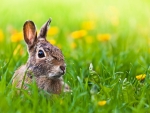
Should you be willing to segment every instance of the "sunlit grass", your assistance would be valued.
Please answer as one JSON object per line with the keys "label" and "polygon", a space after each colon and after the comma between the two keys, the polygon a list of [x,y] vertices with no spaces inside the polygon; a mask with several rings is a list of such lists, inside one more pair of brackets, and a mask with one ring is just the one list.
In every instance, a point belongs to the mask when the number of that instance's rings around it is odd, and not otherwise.
{"label": "sunlit grass", "polygon": [[[150,12],[149,14],[150,6],[150,1],[133,1],[125,0],[121,1],[117,0],[113,1],[108,0],[80,1],[79,0],[73,1],[66,0],[54,1],[46,1],[48,0],[40,1],[23,1],[13,0],[10,2],[2,0],[1,3],[0,14],[2,15],[0,21],[0,100],[1,98],[0,107],[0,112],[4,113],[7,112],[28,112],[26,113],[35,112],[35,113],[42,112],[53,112],[57,113],[61,112],[78,113],[109,112],[125,112],[125,113],[129,112],[144,113],[150,111],[150,76],[150,69],[149,65],[150,59]],[[25,21],[29,19],[34,21],[38,30],[45,21],[50,17],[52,18],[52,23],[47,35],[47,40],[61,49],[64,55],[67,66],[67,71],[64,77],[65,81],[69,84],[73,92],[71,93],[63,93],[59,95],[53,95],[43,91],[39,91],[34,83],[29,86],[29,91],[21,89],[21,94],[17,94],[17,89],[11,86],[12,78],[15,70],[27,61],[28,56],[25,43],[23,39],[22,28]]]}

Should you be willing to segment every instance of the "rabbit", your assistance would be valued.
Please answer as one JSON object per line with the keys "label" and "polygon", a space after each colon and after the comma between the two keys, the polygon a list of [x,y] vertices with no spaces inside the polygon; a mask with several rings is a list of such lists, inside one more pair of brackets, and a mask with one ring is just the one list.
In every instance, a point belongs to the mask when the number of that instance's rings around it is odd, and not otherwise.
{"label": "rabbit", "polygon": [[19,88],[28,89],[27,85],[25,84],[29,84],[33,82],[33,78],[34,79],[39,89],[42,89],[48,92],[48,93],[59,94],[63,91],[64,92],[68,92],[70,91],[70,87],[63,81],[63,75],[65,74],[66,70],[66,65],[64,59],[64,57],[60,49],[53,45],[49,43],[46,39],[48,29],[51,22],[51,19],[49,19],[41,28],[39,34],[37,35],[36,27],[33,21],[29,20],[24,23],[23,30],[24,39],[27,45],[27,49],[28,51],[29,57],[26,64],[21,66],[20,68],[16,70],[13,76],[13,79],[12,84],[16,86],[15,87]]}

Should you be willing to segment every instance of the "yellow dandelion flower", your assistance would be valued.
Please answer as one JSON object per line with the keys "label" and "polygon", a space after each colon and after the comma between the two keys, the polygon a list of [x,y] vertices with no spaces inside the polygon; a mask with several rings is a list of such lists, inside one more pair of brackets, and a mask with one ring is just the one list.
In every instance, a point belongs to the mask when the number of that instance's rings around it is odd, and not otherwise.
{"label": "yellow dandelion flower", "polygon": [[91,30],[95,28],[95,24],[94,21],[86,21],[82,23],[81,27],[86,30]]}
{"label": "yellow dandelion flower", "polygon": [[21,56],[22,55],[24,54],[24,50],[21,48],[19,52]]}
{"label": "yellow dandelion flower", "polygon": [[55,43],[57,42],[53,39],[49,39],[51,40],[47,40],[53,45],[57,44]]}
{"label": "yellow dandelion flower", "polygon": [[103,101],[99,101],[98,104],[99,106],[103,106],[107,103],[106,102],[104,99]]}
{"label": "yellow dandelion flower", "polygon": [[80,31],[75,31],[71,33],[71,37],[75,39],[81,38],[87,35],[87,31],[85,30],[78,30]]}
{"label": "yellow dandelion flower", "polygon": [[89,44],[93,43],[93,37],[92,36],[88,36],[84,39],[87,41],[85,42]]}
{"label": "yellow dandelion flower", "polygon": [[75,49],[77,45],[76,44],[75,42],[72,42],[70,46],[71,46],[72,49]]}
{"label": "yellow dandelion flower", "polygon": [[146,76],[146,74],[140,74],[142,75],[137,75],[136,78],[138,80],[144,80]]}
{"label": "yellow dandelion flower", "polygon": [[13,34],[12,33],[11,40],[13,42],[18,42],[22,40],[23,40],[23,36],[22,32],[17,32]]}
{"label": "yellow dandelion flower", "polygon": [[57,34],[58,34],[59,30],[58,27],[54,26],[55,27],[50,27],[50,29],[49,29],[47,34],[51,36],[53,36]]}
{"label": "yellow dandelion flower", "polygon": [[111,35],[109,34],[98,34],[97,37],[98,40],[101,41],[109,41],[111,39]]}
{"label": "yellow dandelion flower", "polygon": [[13,55],[16,55],[20,49],[22,47],[20,46],[22,45],[18,44],[13,53]]}
{"label": "yellow dandelion flower", "polygon": [[4,34],[2,30],[0,28],[0,42],[2,42],[4,37]]}

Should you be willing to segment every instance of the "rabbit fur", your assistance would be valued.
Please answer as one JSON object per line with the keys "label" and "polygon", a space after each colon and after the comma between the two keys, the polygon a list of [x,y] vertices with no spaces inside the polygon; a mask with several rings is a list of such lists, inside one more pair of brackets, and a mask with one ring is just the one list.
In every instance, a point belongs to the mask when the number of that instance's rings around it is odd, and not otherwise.
{"label": "rabbit fur", "polygon": [[63,77],[61,77],[65,74],[66,70],[66,65],[64,59],[64,57],[60,49],[49,43],[46,39],[48,29],[50,22],[51,24],[51,19],[49,19],[41,28],[39,34],[37,35],[36,27],[34,23],[34,22],[29,20],[24,23],[23,30],[24,39],[27,45],[29,56],[28,60],[26,64],[21,66],[20,68],[15,71],[13,78],[13,85],[14,85],[18,88],[28,89],[26,84],[29,84],[33,82],[33,78],[35,80],[37,85],[39,89],[42,89],[50,93],[59,94],[63,91],[66,92],[70,90],[69,86],[65,83],[64,84]]}

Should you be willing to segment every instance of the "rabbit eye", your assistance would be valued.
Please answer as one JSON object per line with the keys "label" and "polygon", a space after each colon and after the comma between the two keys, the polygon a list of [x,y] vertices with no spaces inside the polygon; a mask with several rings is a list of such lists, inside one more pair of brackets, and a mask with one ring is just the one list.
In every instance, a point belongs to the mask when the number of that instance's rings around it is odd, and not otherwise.
{"label": "rabbit eye", "polygon": [[45,55],[43,51],[41,50],[39,50],[38,53],[38,57],[41,58],[45,57]]}

